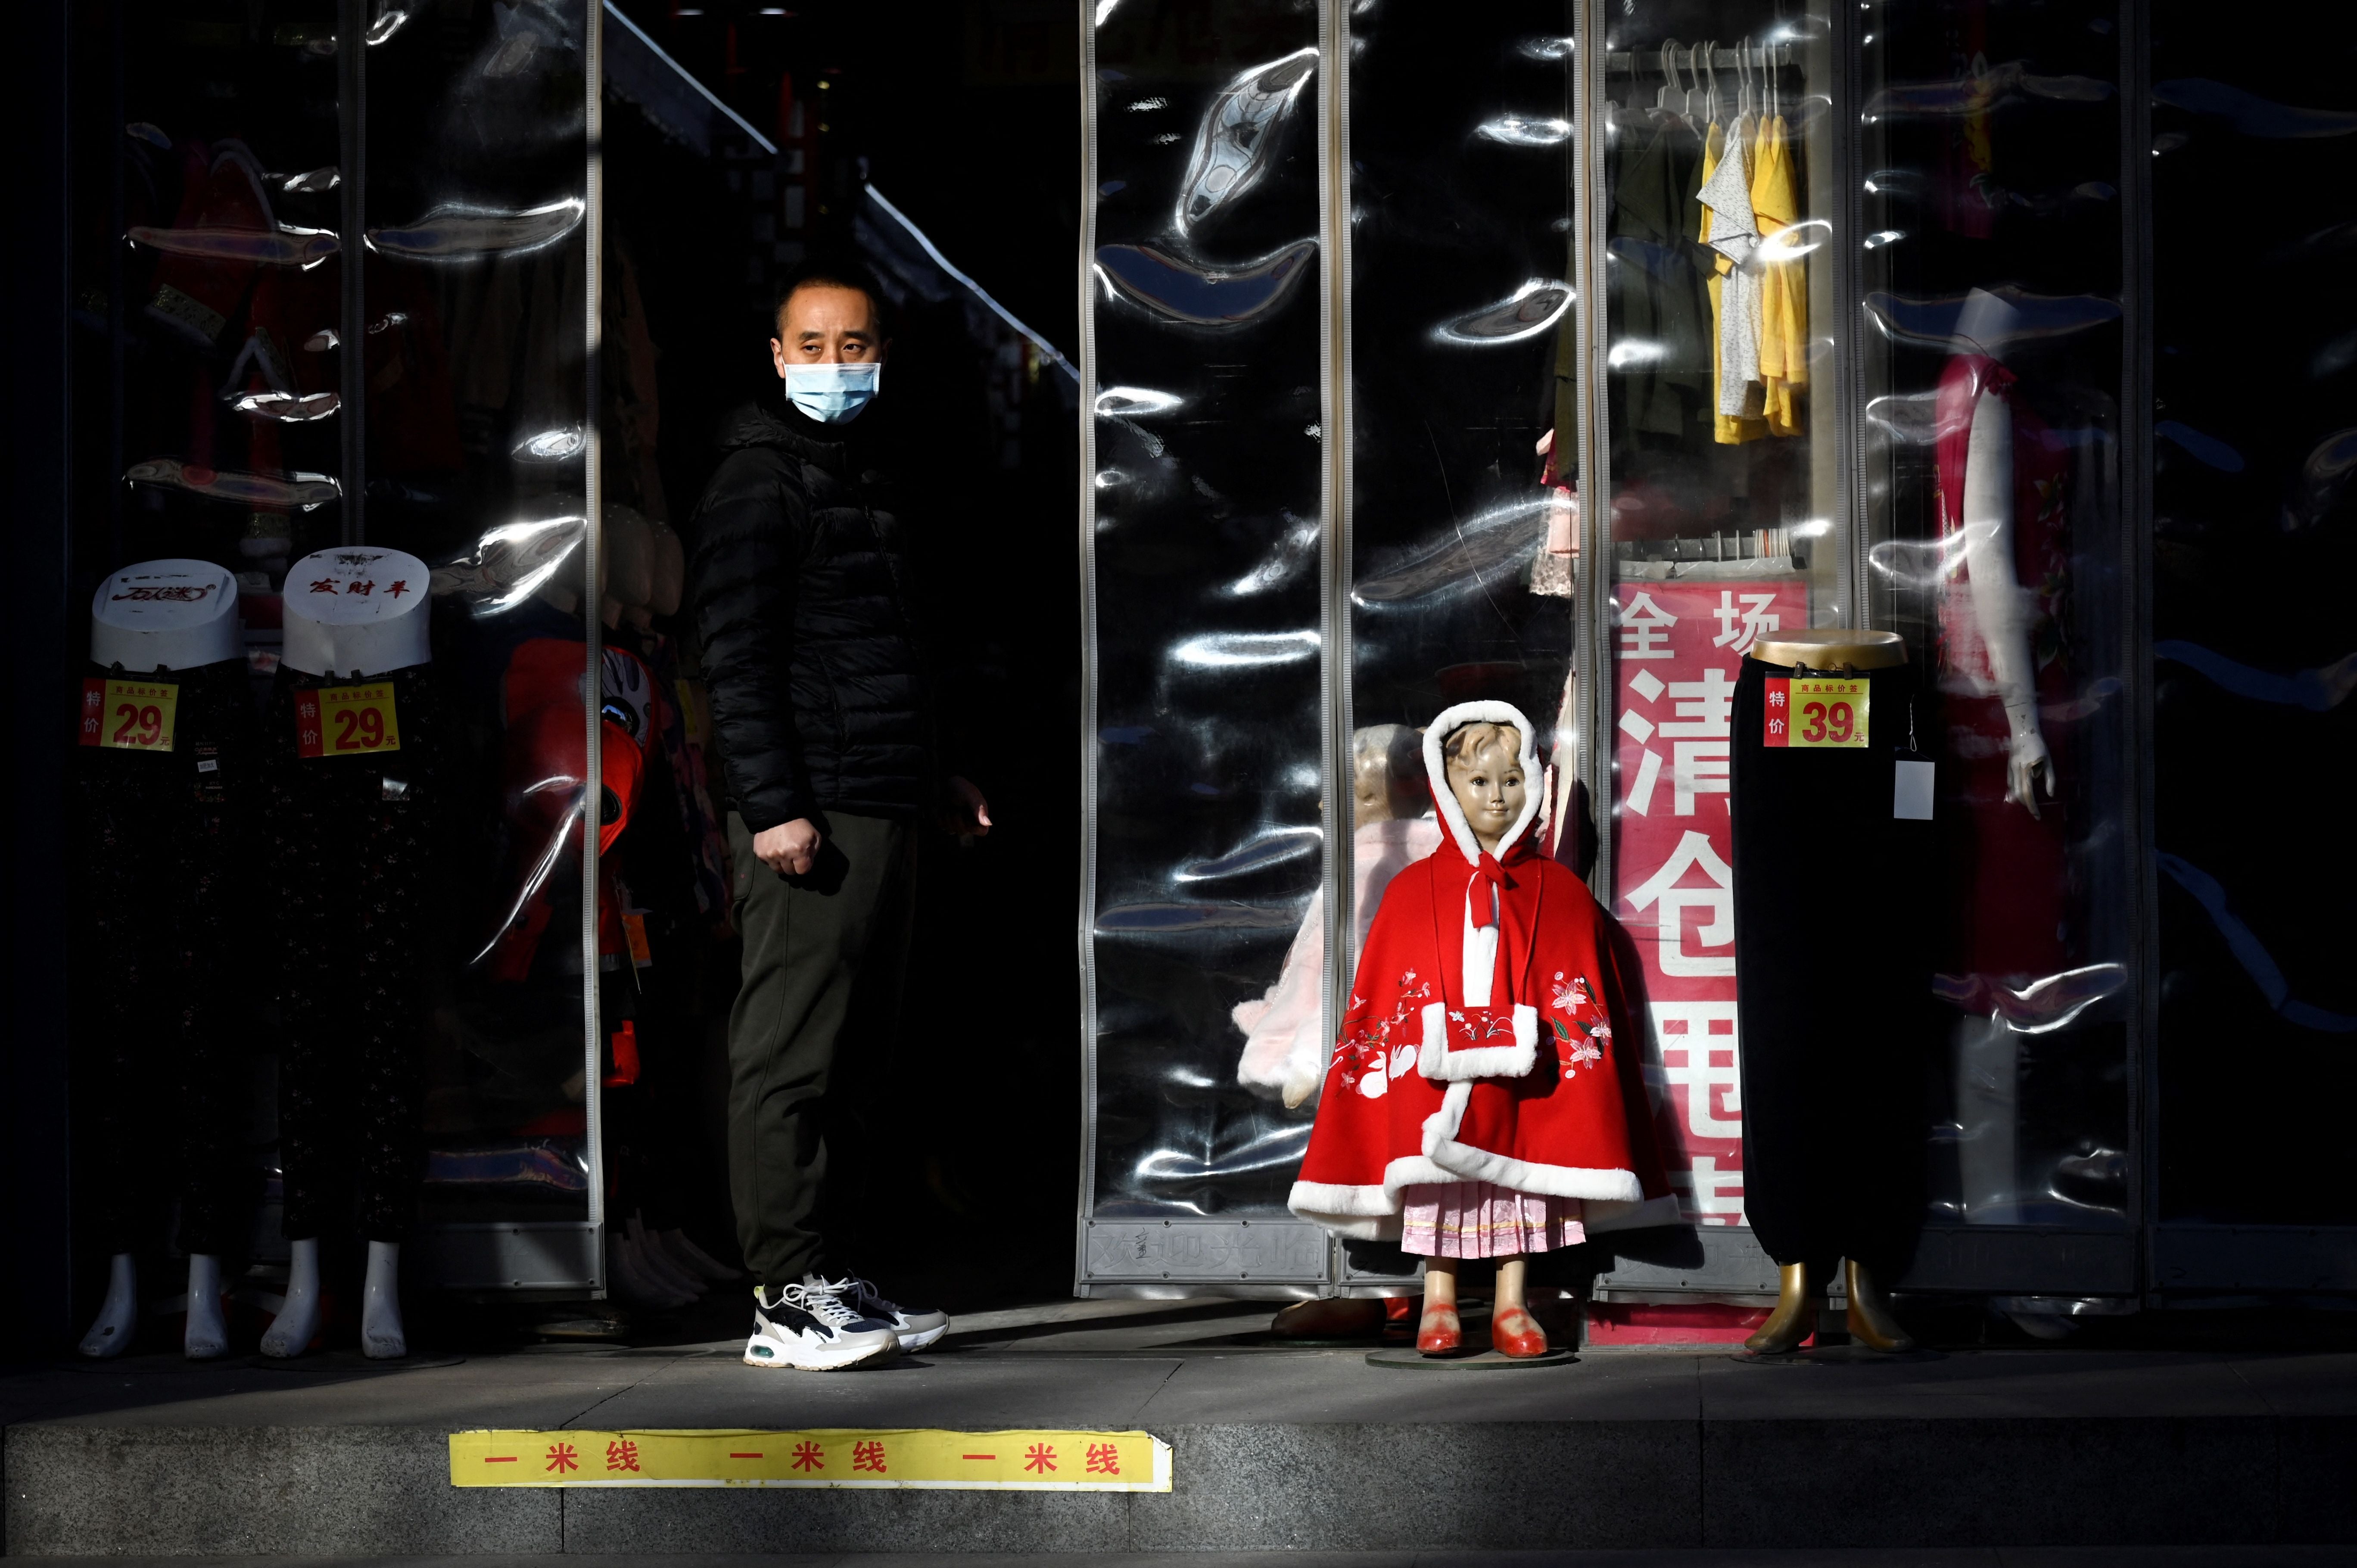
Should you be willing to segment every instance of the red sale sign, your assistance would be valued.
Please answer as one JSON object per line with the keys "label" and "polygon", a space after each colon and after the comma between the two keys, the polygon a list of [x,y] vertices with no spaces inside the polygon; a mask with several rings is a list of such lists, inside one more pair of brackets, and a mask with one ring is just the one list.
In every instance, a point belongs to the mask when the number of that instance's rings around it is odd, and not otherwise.
{"label": "red sale sign", "polygon": [[1697,1224],[1737,1225],[1743,1218],[1740,1072],[1736,993],[1730,814],[1732,705],[1740,659],[1760,635],[1809,625],[1806,579],[1783,575],[1732,581],[1620,582],[1615,590],[1614,714],[1616,750],[1613,911],[1634,939],[1644,967],[1652,1036],[1665,1093],[1656,1095],[1663,1155],[1687,1219]]}

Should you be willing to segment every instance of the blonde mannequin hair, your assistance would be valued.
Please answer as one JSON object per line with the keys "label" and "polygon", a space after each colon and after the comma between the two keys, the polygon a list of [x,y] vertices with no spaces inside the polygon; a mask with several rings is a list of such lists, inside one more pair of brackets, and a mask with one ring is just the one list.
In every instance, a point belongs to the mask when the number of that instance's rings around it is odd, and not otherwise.
{"label": "blonde mannequin hair", "polygon": [[1445,763],[1453,764],[1485,748],[1492,743],[1501,746],[1510,757],[1519,761],[1523,736],[1514,725],[1478,720],[1459,726],[1444,738],[1442,752]]}

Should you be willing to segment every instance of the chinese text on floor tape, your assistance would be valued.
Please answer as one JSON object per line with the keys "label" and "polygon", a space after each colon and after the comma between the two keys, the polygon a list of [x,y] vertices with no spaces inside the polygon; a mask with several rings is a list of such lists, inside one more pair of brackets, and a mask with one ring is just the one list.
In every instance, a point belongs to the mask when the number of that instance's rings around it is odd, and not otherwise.
{"label": "chinese text on floor tape", "polygon": [[757,1431],[755,1430],[492,1430],[453,1433],[448,1439],[452,1484],[462,1487],[880,1487],[1167,1492],[1171,1489],[1171,1451],[1167,1444],[1143,1432],[873,1430]]}

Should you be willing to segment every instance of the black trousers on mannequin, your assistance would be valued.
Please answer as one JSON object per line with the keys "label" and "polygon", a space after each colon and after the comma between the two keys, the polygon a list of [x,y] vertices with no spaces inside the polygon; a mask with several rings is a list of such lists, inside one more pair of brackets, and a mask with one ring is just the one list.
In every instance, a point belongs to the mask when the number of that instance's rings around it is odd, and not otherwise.
{"label": "black trousers on mannequin", "polygon": [[178,686],[173,750],[159,754],[96,747],[78,752],[81,992],[92,1005],[81,1101],[91,1107],[97,1225],[107,1252],[137,1252],[160,1240],[169,1198],[179,1198],[178,1245],[187,1253],[242,1255],[247,1240],[255,1173],[246,1164],[249,1024],[238,967],[250,952],[246,898],[254,876],[250,832],[262,780],[246,667],[242,659],[153,677]]}
{"label": "black trousers on mannequin", "polygon": [[1779,1264],[1805,1263],[1822,1271],[1848,1257],[1888,1279],[1906,1266],[1924,1204],[1925,1048],[1929,983],[1925,934],[1937,870],[1931,822],[1893,819],[1895,760],[1909,744],[1912,676],[1906,667],[1869,671],[1869,746],[1857,749],[1775,748],[1763,744],[1766,681],[1805,672],[1744,660],[1734,701],[1731,785],[1746,1218],[1763,1248]]}
{"label": "black trousers on mannequin", "polygon": [[422,1169],[422,1041],[429,949],[438,950],[445,915],[429,906],[445,835],[440,833],[439,707],[429,666],[371,679],[393,686],[400,750],[371,757],[301,757],[297,749],[295,703],[300,690],[333,683],[282,667],[264,729],[268,760],[271,857],[280,965],[279,995],[284,1028],[279,1076],[279,1133],[285,1195],[283,1234],[291,1240],[344,1232],[355,1220],[365,1240],[401,1241],[414,1226]]}

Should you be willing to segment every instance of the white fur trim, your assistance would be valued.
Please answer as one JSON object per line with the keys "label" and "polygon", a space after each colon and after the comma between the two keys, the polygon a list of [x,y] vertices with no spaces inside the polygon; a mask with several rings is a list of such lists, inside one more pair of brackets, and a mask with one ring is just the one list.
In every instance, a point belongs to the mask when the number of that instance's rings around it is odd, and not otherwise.
{"label": "white fur trim", "polygon": [[1525,776],[1526,800],[1523,811],[1499,843],[1500,859],[1529,828],[1543,803],[1545,791],[1534,746],[1534,729],[1528,718],[1510,703],[1479,701],[1456,704],[1443,710],[1424,732],[1424,757],[1438,815],[1469,865],[1478,865],[1482,851],[1448,783],[1442,746],[1450,733],[1468,723],[1483,722],[1513,725],[1521,738],[1518,763]]}
{"label": "white fur trim", "polygon": [[[1426,1123],[1426,1147],[1463,1153],[1520,1175],[1511,1180],[1427,1157],[1408,1156],[1390,1161],[1381,1183],[1358,1186],[1296,1181],[1288,1197],[1288,1209],[1299,1218],[1351,1240],[1388,1240],[1398,1239],[1406,1187],[1478,1179],[1516,1190],[1583,1199],[1582,1223],[1590,1234],[1679,1223],[1681,1216],[1674,1194],[1645,1200],[1632,1173],[1534,1165],[1489,1155],[1454,1143],[1453,1136],[1469,1085],[1457,1084],[1448,1090],[1455,1114],[1448,1104]],[[1448,1135],[1436,1140],[1434,1123],[1448,1116]]]}
{"label": "white fur trim", "polygon": [[1397,1209],[1383,1185],[1354,1186],[1296,1180],[1288,1197],[1288,1208],[1302,1216],[1378,1217]]}
{"label": "white fur trim", "polygon": [[1437,1083],[1484,1078],[1518,1078],[1530,1072],[1534,1065],[1537,1033],[1537,1014],[1534,1006],[1518,1003],[1512,1009],[1512,1045],[1448,1050],[1446,1004],[1433,1002],[1422,1009],[1423,1038],[1417,1067],[1425,1079]]}
{"label": "white fur trim", "polygon": [[1635,1173],[1625,1169],[1557,1166],[1523,1161],[1460,1143],[1456,1138],[1472,1084],[1467,1081],[1451,1082],[1439,1111],[1425,1121],[1422,1142],[1425,1158],[1448,1174],[1448,1180],[1481,1180],[1512,1190],[1587,1200],[1641,1201],[1644,1195]]}

